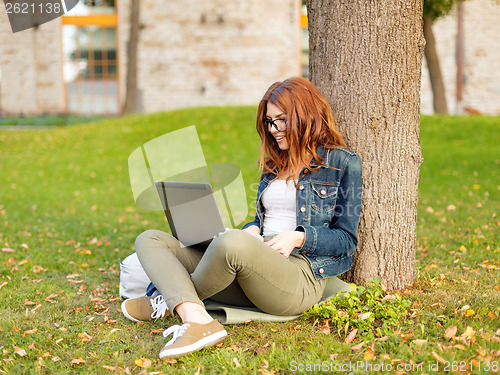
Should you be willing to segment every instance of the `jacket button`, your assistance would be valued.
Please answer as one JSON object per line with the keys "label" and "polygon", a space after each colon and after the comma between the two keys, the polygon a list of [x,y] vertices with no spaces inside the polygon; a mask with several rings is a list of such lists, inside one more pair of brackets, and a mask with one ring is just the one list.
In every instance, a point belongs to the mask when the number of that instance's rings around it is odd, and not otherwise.
{"label": "jacket button", "polygon": [[306,208],[305,207],[301,207],[300,210],[303,214],[306,210]]}
{"label": "jacket button", "polygon": [[322,268],[320,268],[319,271],[319,273],[323,274],[324,273],[324,269]]}
{"label": "jacket button", "polygon": [[304,250],[299,253],[303,254],[306,254],[306,251]]}
{"label": "jacket button", "polygon": [[322,189],[324,190],[321,190],[321,194],[324,195],[326,194],[326,190]]}
{"label": "jacket button", "polygon": [[304,185],[300,185],[299,188],[299,190],[303,190],[304,189]]}

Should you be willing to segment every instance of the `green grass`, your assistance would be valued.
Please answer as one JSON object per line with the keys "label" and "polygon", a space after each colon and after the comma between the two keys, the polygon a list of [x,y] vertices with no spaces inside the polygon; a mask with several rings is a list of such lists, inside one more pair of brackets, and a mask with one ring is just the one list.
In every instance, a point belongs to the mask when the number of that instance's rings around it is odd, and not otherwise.
{"label": "green grass", "polygon": [[50,126],[59,126],[72,125],[86,123],[101,120],[105,117],[89,116],[67,115],[44,115],[35,117],[31,116],[26,117],[12,116],[0,116],[0,126],[4,125],[13,126],[39,126],[43,127]]}
{"label": "green grass", "polygon": [[[145,142],[173,130],[196,124],[207,161],[215,163],[231,162],[240,165],[250,201],[254,198],[258,172],[256,161],[259,153],[258,137],[255,131],[255,107],[225,107],[221,108],[201,108],[149,115],[109,119],[77,126],[35,131],[0,131],[0,266],[0,373],[85,374],[140,373],[139,358],[152,360],[146,372],[181,373],[214,373],[296,372],[319,373],[327,367],[361,363],[376,365],[422,364],[424,373],[437,373],[428,367],[441,359],[462,362],[474,373],[484,373],[485,360],[500,362],[499,299],[500,295],[498,227],[499,117],[422,117],[421,140],[424,158],[419,186],[417,273],[415,283],[399,294],[412,305],[391,334],[358,335],[348,345],[343,341],[352,328],[338,329],[330,322],[331,333],[327,334],[325,322],[320,316],[299,319],[290,323],[253,323],[228,327],[229,337],[222,347],[192,354],[170,364],[156,359],[165,341],[160,332],[167,324],[158,322],[136,325],[122,319],[118,294],[119,262],[132,252],[135,237],[145,229],[166,227],[162,212],[140,210],[134,204],[129,182],[127,160],[130,153]],[[451,338],[445,338],[446,328],[457,326],[457,333]],[[317,365],[315,372],[301,365]]]}

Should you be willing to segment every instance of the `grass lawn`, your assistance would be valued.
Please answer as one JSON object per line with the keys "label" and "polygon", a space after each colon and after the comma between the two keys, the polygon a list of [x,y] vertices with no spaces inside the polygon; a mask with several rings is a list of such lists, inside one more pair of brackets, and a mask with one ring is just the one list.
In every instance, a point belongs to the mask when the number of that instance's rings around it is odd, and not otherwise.
{"label": "grass lawn", "polygon": [[[134,324],[122,318],[118,294],[119,262],[132,252],[135,237],[147,228],[165,228],[162,212],[140,210],[134,204],[129,181],[127,160],[130,153],[145,142],[173,130],[196,124],[207,161],[215,163],[231,162],[241,166],[250,202],[255,198],[255,184],[258,180],[257,160],[259,146],[254,124],[255,107],[227,107],[194,109],[149,115],[110,119],[69,127],[29,131],[0,131],[0,366],[0,373],[85,374],[128,373],[262,373],[367,373],[438,373],[446,370],[465,373],[491,373],[499,370],[500,360],[500,260],[498,235],[499,179],[499,117],[421,117],[421,138],[424,160],[421,170],[419,191],[417,271],[415,283],[403,291],[383,292],[377,299],[378,307],[388,310],[386,294],[401,296],[408,306],[395,327],[388,330],[376,329],[380,324],[362,328],[355,337],[352,324],[340,325],[340,320],[313,313],[290,323],[256,323],[228,326],[229,337],[220,348],[202,351],[170,362],[157,360],[157,354],[165,342],[161,331],[175,321]],[[361,320],[354,305],[354,314],[347,321]]]}

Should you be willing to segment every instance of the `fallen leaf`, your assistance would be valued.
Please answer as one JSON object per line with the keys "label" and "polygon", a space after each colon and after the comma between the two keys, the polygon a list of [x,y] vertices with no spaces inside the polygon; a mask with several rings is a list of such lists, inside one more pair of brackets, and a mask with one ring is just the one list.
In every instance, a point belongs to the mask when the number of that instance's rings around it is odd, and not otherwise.
{"label": "fallen leaf", "polygon": [[239,350],[239,347],[233,344],[234,345],[231,345],[227,347],[226,348],[227,351],[235,351],[235,352]]}
{"label": "fallen leaf", "polygon": [[476,341],[475,336],[476,332],[472,327],[468,326],[465,331],[459,338],[467,344],[469,344],[468,340],[472,341],[470,342],[474,342]]}
{"label": "fallen leaf", "polygon": [[115,366],[110,366],[102,365],[102,368],[112,371],[114,371],[118,368]]}
{"label": "fallen leaf", "polygon": [[115,332],[117,331],[121,331],[121,329],[117,328],[115,328],[111,330],[108,335],[110,335]]}
{"label": "fallen leaf", "polygon": [[135,360],[134,364],[142,368],[147,368],[151,366],[152,365],[152,361],[150,359],[146,358],[142,358]]}
{"label": "fallen leaf", "polygon": [[275,371],[271,372],[266,369],[262,368],[260,368],[256,371],[262,374],[263,375],[271,375],[275,374]]}
{"label": "fallen leaf", "polygon": [[358,315],[358,319],[360,319],[362,321],[367,319],[372,313],[370,312],[365,312],[367,313],[363,313]]}
{"label": "fallen leaf", "polygon": [[329,325],[329,323],[328,319],[324,319],[321,328],[318,330],[322,333],[326,335],[329,335],[331,332]]}
{"label": "fallen leaf", "polygon": [[477,354],[483,357],[486,357],[487,354],[485,350],[481,348],[480,348],[476,350]]}
{"label": "fallen leaf", "polygon": [[77,365],[85,363],[85,359],[84,361],[81,357],[73,359],[72,359],[70,363],[74,365]]}
{"label": "fallen leaf", "polygon": [[56,298],[54,297],[58,296],[58,294],[53,294],[49,295],[49,296],[45,298],[45,301],[52,303],[56,303],[56,301],[53,301],[52,298]]}
{"label": "fallen leaf", "polygon": [[11,253],[16,251],[15,250],[10,248],[2,248],[2,252],[7,252]]}
{"label": "fallen leaf", "polygon": [[375,355],[375,351],[374,350],[373,345],[369,347],[368,347],[364,354],[364,360],[366,361],[374,359]]}
{"label": "fallen leaf", "polygon": [[342,310],[339,310],[338,313],[340,317],[345,318],[349,318],[349,314],[346,312]]}
{"label": "fallen leaf", "polygon": [[7,285],[8,283],[9,282],[4,282],[0,285],[0,289]]}
{"label": "fallen leaf", "polygon": [[164,362],[167,363],[174,364],[178,362],[176,359],[172,358],[170,359],[165,359]]}
{"label": "fallen leaf", "polygon": [[[497,315],[492,311],[490,311],[487,316],[492,319],[495,319],[499,318],[498,315]],[[0,287],[1,289],[1,285]]]}
{"label": "fallen leaf", "polygon": [[58,356],[54,356],[54,358],[53,356],[51,360],[54,362],[57,362],[61,360]]}
{"label": "fallen leaf", "polygon": [[435,359],[444,364],[445,363],[447,363],[447,361],[442,357],[436,353],[437,352],[432,351],[432,354]]}
{"label": "fallen leaf", "polygon": [[358,329],[356,328],[349,333],[345,340],[345,343],[349,344],[350,343],[353,341],[356,336],[358,332]]}
{"label": "fallen leaf", "polygon": [[425,344],[429,341],[428,340],[422,339],[416,339],[411,342],[416,345],[419,349],[420,348]]}
{"label": "fallen leaf", "polygon": [[35,328],[24,332],[23,335],[23,336],[36,333],[37,332],[37,328]]}
{"label": "fallen leaf", "polygon": [[352,351],[357,351],[359,350],[364,346],[365,342],[362,342],[356,345],[351,348]]}
{"label": "fallen leaf", "polygon": [[82,333],[78,333],[78,337],[82,339],[82,342],[87,342],[91,341],[92,337],[85,332],[80,332]]}
{"label": "fallen leaf", "polygon": [[475,314],[475,311],[473,309],[469,309],[466,311],[466,315],[465,313],[466,317],[467,317],[471,316]]}
{"label": "fallen leaf", "polygon": [[450,339],[454,338],[457,332],[457,326],[450,326],[452,327],[448,327],[445,331],[445,337],[449,339]]}
{"label": "fallen leaf", "polygon": [[235,365],[237,368],[241,367],[241,365],[236,357],[233,357],[232,360]]}
{"label": "fallen leaf", "polygon": [[13,344],[14,349],[14,353],[17,354],[22,357],[26,355],[27,354],[25,350],[21,348],[14,345]]}

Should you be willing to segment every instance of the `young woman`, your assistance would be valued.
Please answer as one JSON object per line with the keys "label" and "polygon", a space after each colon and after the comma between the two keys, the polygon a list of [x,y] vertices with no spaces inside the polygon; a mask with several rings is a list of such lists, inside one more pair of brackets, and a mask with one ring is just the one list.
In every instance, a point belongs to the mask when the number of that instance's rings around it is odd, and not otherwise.
{"label": "young woman", "polygon": [[350,269],[357,244],[357,232],[361,201],[361,160],[357,154],[346,149],[343,138],[336,128],[332,112],[326,100],[312,83],[302,78],[291,78],[281,82],[276,82],[268,89],[258,107],[257,130],[261,138],[261,158],[262,175],[258,188],[255,220],[245,225],[242,230],[229,230],[216,237],[206,249],[183,247],[170,234],[157,230],[147,230],[136,239],[136,250],[140,261],[150,279],[162,295],[156,298],[144,297],[127,300],[122,304],[123,315],[134,321],[151,319],[176,313],[184,324],[170,327],[164,332],[165,336],[174,335],[161,351],[160,358],[177,357],[223,341],[227,334],[223,326],[206,312],[202,300],[209,298],[223,303],[241,306],[255,306],[267,313],[278,315],[300,314],[320,300],[328,277],[340,274]]}

